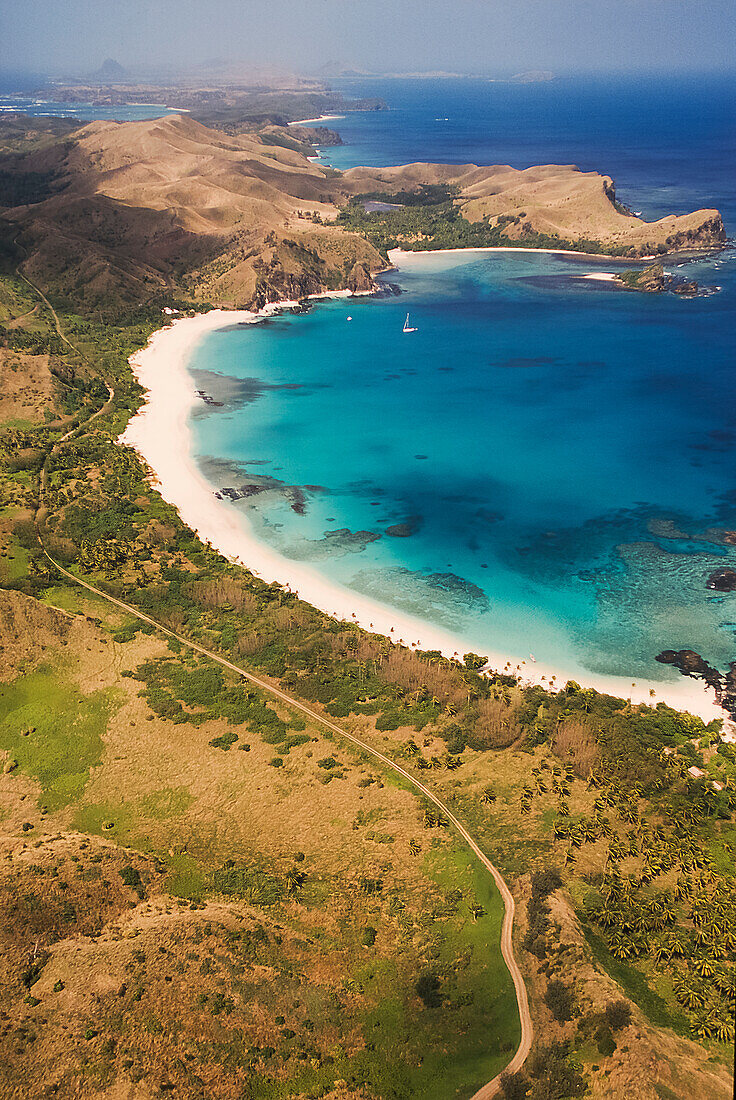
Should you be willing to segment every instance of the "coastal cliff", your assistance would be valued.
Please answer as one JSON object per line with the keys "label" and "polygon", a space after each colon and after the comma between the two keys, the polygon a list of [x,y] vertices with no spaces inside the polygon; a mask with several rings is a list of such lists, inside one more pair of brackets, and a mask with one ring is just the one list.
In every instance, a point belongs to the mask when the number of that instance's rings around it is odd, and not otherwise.
{"label": "coastal cliff", "polygon": [[[64,297],[72,294],[89,308],[112,310],[143,301],[175,298],[233,306],[252,306],[340,289],[371,290],[373,274],[385,268],[387,247],[435,248],[493,244],[561,248],[629,256],[722,245],[726,237],[719,211],[705,210],[646,223],[618,205],[611,178],[555,164],[520,171],[506,166],[415,164],[391,168],[356,168],[341,174],[308,158],[310,133],[269,125],[257,132],[231,133],[211,129],[186,114],[139,122],[95,122],[23,152],[21,143],[1,160],[9,202],[1,212],[0,232],[8,252],[39,285]],[[366,215],[361,196],[393,197],[394,210]]]}

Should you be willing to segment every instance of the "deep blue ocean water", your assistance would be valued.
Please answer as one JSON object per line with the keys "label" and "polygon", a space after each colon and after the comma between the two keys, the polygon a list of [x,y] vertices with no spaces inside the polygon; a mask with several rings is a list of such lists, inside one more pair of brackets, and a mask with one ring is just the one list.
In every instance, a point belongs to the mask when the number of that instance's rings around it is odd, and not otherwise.
{"label": "deep blue ocean water", "polygon": [[[404,291],[400,297],[328,301],[304,315],[285,314],[258,325],[214,333],[200,346],[191,365],[202,389],[225,404],[198,409],[193,421],[198,456],[214,485],[266,489],[231,507],[246,508],[256,532],[287,558],[310,562],[329,578],[457,632],[478,646],[523,658],[528,654],[572,672],[666,678],[655,657],[664,648],[692,647],[721,667],[736,657],[736,594],[717,594],[706,586],[713,569],[736,564],[736,550],[724,532],[736,529],[736,400],[734,348],[736,265],[729,251],[681,269],[721,292],[694,300],[630,294],[579,277],[610,262],[513,253],[426,258],[388,276]],[[706,206],[722,209],[729,231],[736,229],[735,81],[705,79],[697,83],[565,82],[546,85],[491,84],[477,81],[367,81],[346,83],[347,94],[383,94],[392,111],[349,115],[335,123],[347,144],[324,154],[335,167],[427,160],[509,164],[570,163],[614,175],[622,199],[649,218]],[[401,330],[407,309],[418,332],[405,336]]]}

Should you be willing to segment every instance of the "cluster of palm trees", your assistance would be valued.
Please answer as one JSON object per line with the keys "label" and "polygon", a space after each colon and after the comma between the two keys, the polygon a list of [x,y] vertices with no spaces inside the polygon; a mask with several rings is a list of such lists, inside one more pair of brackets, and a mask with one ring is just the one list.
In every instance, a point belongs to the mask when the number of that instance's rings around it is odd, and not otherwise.
{"label": "cluster of palm trees", "polygon": [[79,552],[79,560],[84,569],[89,572],[104,572],[109,575],[114,574],[120,565],[127,561],[127,547],[116,539],[103,539],[97,540],[83,539],[80,545]]}
{"label": "cluster of palm trees", "polygon": [[[537,795],[543,795],[551,792],[558,797],[558,812],[562,817],[569,818],[569,806],[567,801],[569,797],[574,776],[572,769],[562,767],[556,764],[551,766],[546,758],[542,758],[540,766],[531,768],[531,780],[524,784],[520,797],[520,812],[525,815],[530,813],[533,798]],[[549,773],[548,777],[543,775],[544,771]],[[560,832],[559,836],[566,835]]]}
{"label": "cluster of palm trees", "polygon": [[424,828],[449,828],[449,821],[446,816],[437,810],[432,806],[429,805],[425,807],[423,817],[423,824]]}
{"label": "cluster of palm trees", "polygon": [[425,758],[420,748],[412,738],[401,744],[396,753],[398,757],[410,760],[418,770],[456,770],[461,767],[464,761],[460,755],[448,752],[442,755],[433,755]]}
{"label": "cluster of palm trees", "polygon": [[569,801],[573,773],[545,760],[532,769],[520,795],[520,811],[529,814],[535,797],[552,793],[557,798],[554,838],[565,845],[564,864],[573,867],[583,846],[599,844],[600,871],[586,874],[585,879],[598,887],[599,900],[587,907],[586,917],[599,928],[613,956],[622,960],[646,959],[689,1016],[692,1030],[699,1038],[732,1042],[736,986],[733,964],[736,959],[736,894],[733,877],[720,873],[709,847],[709,835],[698,835],[708,817],[708,780],[698,782],[698,793],[705,795],[690,805],[670,796],[688,782],[687,769],[674,752],[665,758],[674,784],[648,803],[653,821],[644,816],[645,792],[640,782],[624,783],[615,776],[607,776],[600,765],[591,772],[586,787],[595,793],[591,813],[571,815]]}
{"label": "cluster of palm trees", "polygon": [[[609,838],[600,888],[601,904],[591,907],[589,914],[603,932],[613,956],[624,959],[646,956],[658,971],[669,976],[676,999],[689,1013],[693,1031],[700,1037],[729,1041],[733,1038],[734,982],[726,967],[736,958],[736,897],[733,890],[733,881],[720,877],[707,847],[680,822],[677,831],[649,823],[637,813],[633,798],[627,798],[619,809],[620,822],[636,824],[625,836],[616,832]],[[639,856],[636,868],[628,874],[622,873],[621,860]],[[667,884],[657,891],[650,885],[662,877]]]}

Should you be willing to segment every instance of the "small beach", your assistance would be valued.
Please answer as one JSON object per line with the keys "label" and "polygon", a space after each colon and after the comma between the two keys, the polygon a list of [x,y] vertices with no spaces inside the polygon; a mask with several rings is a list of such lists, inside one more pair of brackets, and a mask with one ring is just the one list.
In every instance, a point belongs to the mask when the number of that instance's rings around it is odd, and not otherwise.
{"label": "small beach", "polygon": [[[278,582],[328,614],[389,637],[393,641],[424,650],[438,649],[450,658],[479,648],[455,633],[399,611],[329,579],[310,564],[289,559],[256,537],[246,513],[214,495],[217,488],[206,479],[194,458],[190,417],[201,404],[188,365],[200,343],[217,330],[250,324],[295,304],[287,302],[269,306],[260,316],[248,311],[215,310],[195,317],[181,318],[153,334],[147,346],[130,360],[137,378],[147,392],[146,403],[127,426],[121,441],[135,448],[151,469],[155,485],[201,539],[268,582]],[[584,685],[638,702],[653,703],[661,700],[709,719],[722,716],[709,691],[698,681],[682,678],[667,682],[626,677],[589,675]],[[566,668],[532,660],[529,654],[512,658],[500,651],[484,647],[491,668],[520,675],[521,680],[560,688],[570,676]],[[404,253],[391,257],[404,263]],[[350,292],[339,292],[333,297],[347,297]],[[578,672],[572,678],[583,680]]]}

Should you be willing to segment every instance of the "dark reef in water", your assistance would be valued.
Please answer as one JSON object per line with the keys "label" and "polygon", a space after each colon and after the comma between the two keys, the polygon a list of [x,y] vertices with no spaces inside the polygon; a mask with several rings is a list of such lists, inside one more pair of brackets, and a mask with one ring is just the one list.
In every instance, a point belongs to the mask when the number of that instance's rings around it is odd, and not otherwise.
{"label": "dark reef in water", "polygon": [[215,400],[213,397],[202,390],[197,390],[196,392],[198,397],[207,405],[211,407],[223,407],[224,402]]}
{"label": "dark reef in water", "polygon": [[732,718],[736,720],[736,661],[730,663],[728,672],[723,672],[711,665],[699,654],[693,650],[665,650],[656,657],[656,661],[676,667],[683,675],[701,680],[714,689],[716,701]]}
{"label": "dark reef in water", "polygon": [[284,547],[282,552],[292,560],[314,561],[343,556],[347,554],[358,554],[363,552],[369,544],[381,538],[380,533],[366,530],[353,531],[347,527],[326,531],[321,540],[304,539]]}
{"label": "dark reef in water", "polygon": [[386,535],[396,538],[405,538],[413,535],[421,528],[422,516],[414,515],[409,517],[403,522],[395,524],[386,528]]}
{"label": "dark reef in water", "polygon": [[201,388],[197,389],[197,395],[209,409],[224,409],[228,411],[244,407],[258,400],[267,392],[284,390],[295,391],[304,389],[303,385],[299,383],[269,384],[257,378],[239,378],[213,371],[197,370],[194,375]]}
{"label": "dark reef in water", "polygon": [[727,567],[715,570],[709,577],[707,583],[707,588],[721,592],[730,592],[736,590],[736,571]]}

